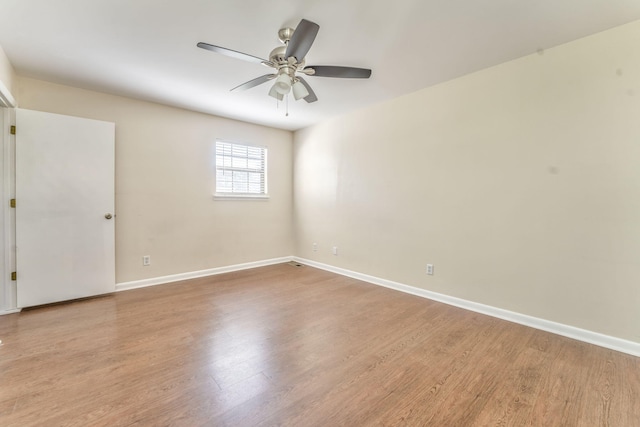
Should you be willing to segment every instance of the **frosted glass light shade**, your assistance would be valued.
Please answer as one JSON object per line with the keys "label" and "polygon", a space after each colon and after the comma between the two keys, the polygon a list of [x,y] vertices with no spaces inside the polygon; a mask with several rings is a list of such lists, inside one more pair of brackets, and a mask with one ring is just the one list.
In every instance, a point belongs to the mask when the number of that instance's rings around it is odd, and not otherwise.
{"label": "frosted glass light shade", "polygon": [[276,88],[276,87],[275,83],[271,88],[269,92],[269,96],[270,96],[277,99],[277,100],[282,101],[284,97],[284,95],[278,92]]}
{"label": "frosted glass light shade", "polygon": [[275,90],[279,93],[283,95],[287,94],[291,89],[291,78],[288,74],[284,73],[280,74],[276,81],[274,85]]}
{"label": "frosted glass light shade", "polygon": [[309,93],[305,85],[298,80],[294,83],[292,87],[294,98],[297,100],[307,97]]}

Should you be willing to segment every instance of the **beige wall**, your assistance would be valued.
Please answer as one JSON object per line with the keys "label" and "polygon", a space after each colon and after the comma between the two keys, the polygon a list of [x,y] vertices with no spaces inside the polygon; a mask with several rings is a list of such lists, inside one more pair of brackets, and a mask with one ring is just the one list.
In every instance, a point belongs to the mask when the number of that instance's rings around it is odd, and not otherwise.
{"label": "beige wall", "polygon": [[[116,122],[116,282],[124,282],[292,255],[292,133],[146,102],[18,77],[16,84],[18,101],[23,108]],[[229,201],[213,200],[214,178],[212,148],[216,138],[265,145],[269,151],[268,177],[270,197],[269,201]],[[152,266],[142,267],[142,255],[151,255]]]}
{"label": "beige wall", "polygon": [[[299,131],[294,135],[294,214],[297,256],[481,303],[633,341],[640,343],[640,21],[504,64]],[[435,264],[435,276],[424,274],[427,263]],[[339,246],[339,256],[333,256],[329,248]],[[319,252],[312,252],[312,242],[318,242]]]}

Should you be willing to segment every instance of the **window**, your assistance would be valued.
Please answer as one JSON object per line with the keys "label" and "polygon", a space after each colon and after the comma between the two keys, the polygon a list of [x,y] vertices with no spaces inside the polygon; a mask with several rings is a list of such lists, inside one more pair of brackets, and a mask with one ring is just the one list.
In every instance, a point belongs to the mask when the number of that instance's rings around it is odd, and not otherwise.
{"label": "window", "polygon": [[267,178],[266,174],[267,162],[267,148],[216,140],[216,196],[229,197],[267,197]]}

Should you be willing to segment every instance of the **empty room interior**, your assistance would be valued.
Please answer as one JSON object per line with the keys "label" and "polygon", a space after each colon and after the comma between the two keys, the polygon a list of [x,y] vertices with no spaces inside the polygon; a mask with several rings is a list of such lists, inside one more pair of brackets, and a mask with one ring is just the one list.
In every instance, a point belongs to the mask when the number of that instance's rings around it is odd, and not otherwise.
{"label": "empty room interior", "polygon": [[0,5],[0,127],[2,194],[0,245],[0,426],[223,426],[289,425],[294,426],[640,426],[640,2],[628,0],[550,2],[401,0],[247,1],[1,0]]}

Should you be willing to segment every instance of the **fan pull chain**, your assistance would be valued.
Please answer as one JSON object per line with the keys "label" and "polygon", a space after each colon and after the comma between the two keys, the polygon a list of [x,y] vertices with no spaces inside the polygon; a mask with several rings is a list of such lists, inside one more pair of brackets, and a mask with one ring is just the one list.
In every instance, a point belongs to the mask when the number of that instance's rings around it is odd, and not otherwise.
{"label": "fan pull chain", "polygon": [[288,112],[289,104],[289,96],[287,93],[286,98],[286,117],[290,116],[289,115],[289,110]]}

